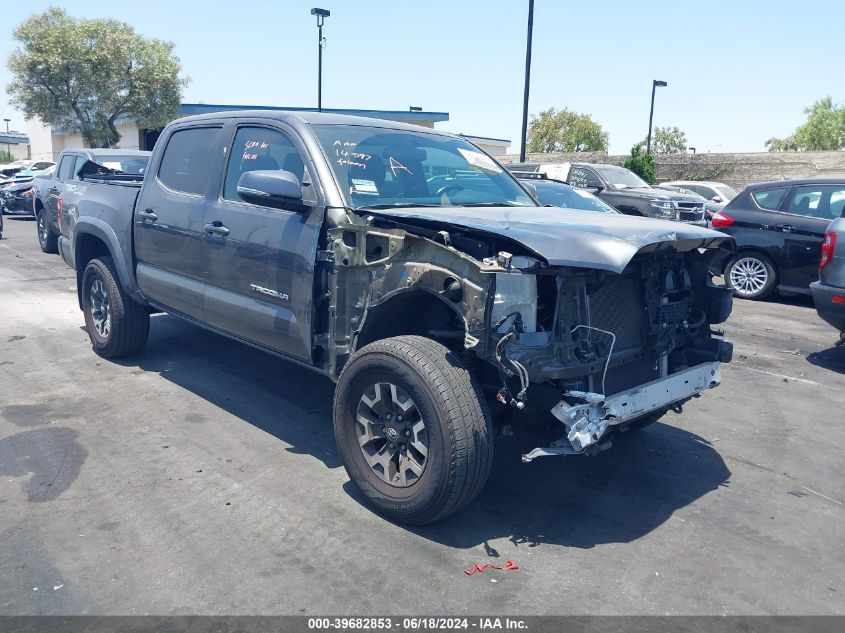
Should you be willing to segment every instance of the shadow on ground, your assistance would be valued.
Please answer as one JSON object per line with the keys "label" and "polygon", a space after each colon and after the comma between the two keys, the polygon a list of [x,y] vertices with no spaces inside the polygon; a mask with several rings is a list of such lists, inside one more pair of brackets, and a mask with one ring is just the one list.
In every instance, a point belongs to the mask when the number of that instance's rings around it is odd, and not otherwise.
{"label": "shadow on ground", "polygon": [[810,353],[807,357],[807,361],[812,364],[841,374],[845,374],[845,345],[838,347],[833,347],[817,352]]}
{"label": "shadow on ground", "polygon": [[[499,441],[490,481],[477,500],[457,514],[435,524],[411,530],[421,536],[456,548],[470,548],[505,536],[518,546],[532,547],[548,542],[589,549],[597,544],[634,541],[663,523],[676,511],[728,482],[730,472],[720,456],[706,440],[667,424],[659,423],[637,432],[626,433],[614,441],[613,448],[594,457],[547,457],[522,465],[519,455],[534,446]],[[168,315],[154,316],[149,343],[143,355],[120,363],[156,373],[291,445],[290,451],[316,456],[332,469],[341,465],[334,441],[331,418],[333,384],[320,375],[216,334],[210,333]],[[355,501],[366,504],[358,489],[348,482],[344,488]],[[499,555],[487,544],[489,556]]]}

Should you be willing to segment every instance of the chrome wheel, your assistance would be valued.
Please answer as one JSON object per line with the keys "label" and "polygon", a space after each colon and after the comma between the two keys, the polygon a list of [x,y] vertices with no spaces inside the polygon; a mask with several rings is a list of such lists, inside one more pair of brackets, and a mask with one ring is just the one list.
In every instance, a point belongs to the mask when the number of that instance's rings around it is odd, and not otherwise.
{"label": "chrome wheel", "polygon": [[729,274],[731,285],[737,293],[742,296],[750,296],[759,293],[766,285],[769,279],[769,273],[766,265],[759,259],[752,257],[745,257],[736,261],[730,269]]}
{"label": "chrome wheel", "polygon": [[106,289],[101,279],[97,278],[93,282],[90,289],[89,294],[92,321],[97,332],[101,338],[107,339],[111,330],[111,314],[110,305]]}
{"label": "chrome wheel", "polygon": [[43,213],[39,213],[37,218],[37,222],[39,239],[42,245],[46,245],[49,235],[48,225]]}
{"label": "chrome wheel", "polygon": [[425,470],[428,453],[428,438],[426,426],[415,403],[402,388],[391,383],[381,382],[373,385],[361,396],[357,409],[356,426],[360,448],[367,464],[380,479],[392,486],[407,487],[417,482]]}

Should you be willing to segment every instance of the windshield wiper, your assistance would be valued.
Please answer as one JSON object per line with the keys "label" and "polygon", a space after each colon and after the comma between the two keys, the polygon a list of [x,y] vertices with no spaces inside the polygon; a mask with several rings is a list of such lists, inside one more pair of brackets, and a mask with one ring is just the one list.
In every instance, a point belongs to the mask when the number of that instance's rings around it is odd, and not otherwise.
{"label": "windshield wiper", "polygon": [[512,203],[506,202],[477,202],[473,203],[460,203],[453,205],[459,207],[493,207],[502,206],[507,207],[528,206],[526,205],[517,205]]}
{"label": "windshield wiper", "polygon": [[386,203],[367,205],[356,207],[356,210],[362,210],[369,209],[374,210],[396,208],[419,207],[441,207],[441,205],[437,205],[422,203],[399,202],[397,203]]}

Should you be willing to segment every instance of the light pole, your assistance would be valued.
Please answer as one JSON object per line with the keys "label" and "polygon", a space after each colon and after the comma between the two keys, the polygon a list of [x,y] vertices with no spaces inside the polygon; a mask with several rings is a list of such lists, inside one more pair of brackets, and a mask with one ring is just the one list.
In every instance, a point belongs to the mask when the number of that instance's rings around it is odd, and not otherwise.
{"label": "light pole", "polygon": [[523,117],[521,135],[521,139],[520,162],[525,162],[528,115],[529,89],[532,47],[533,25],[534,0],[529,0],[527,35],[526,62],[525,67],[525,78],[523,108]]}
{"label": "light pole", "polygon": [[652,92],[651,97],[651,106],[649,120],[649,125],[647,141],[647,154],[650,154],[651,141],[652,135],[652,124],[654,107],[654,103],[655,93],[656,87],[665,87],[668,85],[667,82],[658,80],[653,80]]}
{"label": "light pole", "polygon": [[11,120],[12,119],[6,118],[3,119],[6,125],[7,143],[7,153],[11,162],[12,157],[11,153],[10,144],[8,139],[9,131],[9,124]]}
{"label": "light pole", "polygon": [[692,154],[696,154],[696,148],[694,147],[688,147]]}
{"label": "light pole", "polygon": [[318,111],[322,111],[322,102],[321,98],[322,84],[322,55],[325,42],[322,34],[322,30],[325,18],[330,16],[330,11],[325,9],[317,8],[312,8],[311,14],[317,16],[318,34]]}

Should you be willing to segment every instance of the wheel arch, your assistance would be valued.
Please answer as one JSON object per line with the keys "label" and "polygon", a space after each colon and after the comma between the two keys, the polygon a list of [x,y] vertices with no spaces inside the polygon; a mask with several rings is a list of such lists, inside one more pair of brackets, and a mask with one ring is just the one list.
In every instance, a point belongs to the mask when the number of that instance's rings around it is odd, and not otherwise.
{"label": "wheel arch", "polygon": [[776,260],[763,246],[753,245],[746,245],[736,248],[735,252],[725,259],[725,262],[723,268],[723,274],[727,272],[728,265],[732,260],[745,254],[754,254],[762,256],[771,264],[777,278],[779,281],[780,273]]}
{"label": "wheel arch", "polygon": [[[387,338],[404,335],[417,335],[439,341],[449,347],[454,347],[459,343],[462,348],[467,327],[464,315],[459,312],[458,307],[440,294],[426,288],[415,287],[406,289],[401,288],[385,296],[366,310],[361,327],[355,338],[353,349],[355,351],[370,343]],[[442,334],[449,332],[450,336],[433,336],[432,331]],[[408,315],[414,315],[414,319],[409,319]]]}
{"label": "wheel arch", "polygon": [[86,219],[77,221],[73,229],[73,251],[74,267],[77,273],[77,292],[79,304],[81,309],[81,286],[83,274],[86,266],[92,259],[103,256],[108,256],[112,258],[119,281],[126,292],[136,300],[141,301],[140,294],[131,271],[130,266],[113,230],[107,224],[96,218]]}

